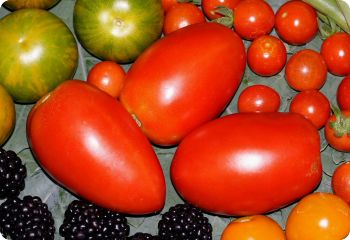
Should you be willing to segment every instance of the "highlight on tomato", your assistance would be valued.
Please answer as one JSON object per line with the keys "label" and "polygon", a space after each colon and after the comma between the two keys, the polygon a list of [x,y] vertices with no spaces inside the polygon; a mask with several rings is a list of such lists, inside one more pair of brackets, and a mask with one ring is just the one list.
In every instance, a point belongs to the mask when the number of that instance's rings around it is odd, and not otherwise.
{"label": "highlight on tomato", "polygon": [[335,194],[340,197],[350,205],[350,162],[346,162],[338,166],[335,170],[332,177],[332,188]]}
{"label": "highlight on tomato", "polygon": [[326,123],[324,131],[325,133],[325,137],[330,146],[334,148],[336,150],[344,152],[350,152],[350,134],[349,136],[350,128],[350,111],[346,110],[340,110],[334,107],[333,112],[334,114],[330,116]]}

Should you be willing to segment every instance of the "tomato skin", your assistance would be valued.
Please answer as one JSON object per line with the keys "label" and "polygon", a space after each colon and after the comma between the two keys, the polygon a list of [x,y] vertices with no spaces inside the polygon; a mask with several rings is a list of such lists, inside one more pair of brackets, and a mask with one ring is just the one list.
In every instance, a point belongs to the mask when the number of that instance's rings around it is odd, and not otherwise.
{"label": "tomato skin", "polygon": [[242,0],[236,7],[234,11],[234,28],[237,33],[243,38],[247,40],[253,40],[261,36],[269,34],[272,30],[274,26],[275,18],[273,10],[267,2],[259,0]]}
{"label": "tomato skin", "polygon": [[118,64],[114,62],[110,61],[103,61],[94,65],[90,70],[87,77],[87,82],[93,85],[106,92],[112,96],[118,98],[124,83],[125,74],[125,70]]}
{"label": "tomato skin", "polygon": [[17,0],[8,0],[4,2],[4,6],[5,6],[12,10],[17,10],[25,8],[33,8],[48,9],[52,7],[57,4],[60,0]]}
{"label": "tomato skin", "polygon": [[334,34],[329,37],[322,43],[321,48],[321,52],[326,62],[329,72],[335,75],[344,76],[350,74],[350,35],[346,33],[339,32]]}
{"label": "tomato skin", "polygon": [[262,85],[253,85],[244,89],[241,93],[238,99],[238,111],[241,112],[277,112],[280,106],[280,96],[278,92],[272,88],[268,86]]}
{"label": "tomato skin", "polygon": [[201,4],[204,14],[211,20],[221,17],[224,17],[220,14],[214,12],[216,11],[218,6],[223,6],[228,8],[232,10],[236,9],[234,8],[243,0],[202,0]]}
{"label": "tomato skin", "polygon": [[332,178],[332,188],[335,194],[340,197],[350,205],[350,162],[346,162],[338,166],[334,172]]}
{"label": "tomato skin", "polygon": [[165,15],[163,29],[163,33],[166,35],[174,31],[192,24],[205,22],[206,21],[205,17],[203,13],[198,7],[191,3],[178,3],[170,8]]}
{"label": "tomato skin", "polygon": [[29,115],[27,123],[27,134],[30,147],[41,165],[56,181],[74,193],[90,201],[106,208],[130,214],[144,214],[159,211],[164,206],[165,198],[165,182],[162,170],[156,155],[151,145],[133,119],[117,100],[85,82],[76,80],[69,80],[59,86],[52,92],[45,96],[34,106]]}
{"label": "tomato skin", "polygon": [[317,192],[308,195],[302,199],[292,210],[288,217],[286,225],[286,234],[288,240],[308,240],[312,239],[323,240],[344,239],[349,234],[350,228],[350,208],[344,200],[334,194],[328,193]]}
{"label": "tomato skin", "polygon": [[176,4],[177,4],[177,0],[162,0],[162,7],[164,11],[165,14],[170,8]]}
{"label": "tomato skin", "polygon": [[315,9],[306,3],[298,0],[291,0],[293,1],[288,1],[279,8],[276,13],[275,18],[275,28],[278,35],[286,42],[292,45],[301,45],[305,44],[309,42],[317,35],[318,29],[317,14]]}
{"label": "tomato skin", "polygon": [[275,75],[281,71],[285,65],[287,60],[287,52],[285,47],[282,41],[276,37],[268,35],[266,35],[258,38],[253,41],[249,47],[247,53],[247,58],[248,64],[252,71],[259,75],[264,76],[271,76]]}
{"label": "tomato skin", "polygon": [[350,111],[350,94],[349,96],[350,90],[350,76],[346,76],[348,77],[343,78],[337,89],[337,94],[336,92],[338,107],[342,110],[346,110]]}
{"label": "tomato skin", "polygon": [[[153,143],[161,145],[175,145],[188,133],[198,126],[218,116],[224,109],[235,93],[240,83],[245,70],[246,60],[245,50],[242,40],[230,29],[222,25],[210,22],[191,25],[178,30],[161,39],[145,51],[136,61],[129,70],[126,76],[125,85],[121,93],[120,99],[125,108],[138,119],[144,132]],[[220,48],[216,47],[220,41]]]}
{"label": "tomato skin", "polygon": [[[346,133],[345,133],[341,136],[336,136],[335,131],[335,129],[331,127],[331,123],[334,123],[338,117],[334,114],[329,117],[329,118],[325,126],[325,137],[330,146],[339,151],[346,152],[350,152],[350,136]],[[342,110],[344,111],[341,111],[341,115],[346,119],[348,119],[345,121],[349,121],[350,117],[350,111],[346,110]],[[343,131],[348,131],[349,129],[344,128]]]}
{"label": "tomato skin", "polygon": [[16,114],[15,105],[11,96],[10,95],[2,85],[0,85],[0,110],[1,108],[0,115],[0,146],[2,146],[8,139],[11,135],[14,129],[16,122]]}
{"label": "tomato skin", "polygon": [[303,115],[306,119],[310,120],[317,129],[321,128],[325,125],[329,118],[331,114],[331,109],[329,101],[327,97],[321,92],[317,90],[305,90],[295,95],[291,102],[289,111]]}
{"label": "tomato skin", "polygon": [[327,66],[325,61],[322,55],[314,50],[310,49],[304,49],[297,52],[291,56],[286,65],[285,74],[285,78],[288,84],[295,90],[300,91],[315,89],[319,89],[323,86],[326,81],[327,77]]}
{"label": "tomato skin", "polygon": [[193,131],[182,140],[175,153],[171,166],[171,179],[178,193],[188,202],[209,212],[222,215],[245,216],[266,213],[280,208],[311,192],[321,182],[322,170],[320,159],[320,140],[319,133],[313,125],[299,114],[287,113],[237,113],[220,118],[203,125]]}

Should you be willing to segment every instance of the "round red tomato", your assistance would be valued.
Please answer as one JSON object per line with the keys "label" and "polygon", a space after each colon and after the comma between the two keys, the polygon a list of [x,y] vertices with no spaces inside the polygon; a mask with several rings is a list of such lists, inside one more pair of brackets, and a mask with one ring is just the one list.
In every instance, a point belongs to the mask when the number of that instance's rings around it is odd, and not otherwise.
{"label": "round red tomato", "polygon": [[74,193],[96,204],[109,209],[130,214],[144,214],[153,213],[162,209],[165,202],[165,182],[161,166],[151,145],[134,120],[121,104],[112,97],[83,81],[73,80],[67,80],[47,95],[40,99],[30,112],[27,123],[27,135],[31,149],[44,170],[59,183]]}
{"label": "round red tomato", "polygon": [[234,30],[243,38],[247,40],[253,40],[260,36],[268,34],[272,31],[274,24],[275,18],[273,10],[267,2],[259,0],[242,0],[236,7],[234,11]]}
{"label": "round red tomato", "polygon": [[333,174],[332,179],[332,187],[335,194],[340,197],[350,205],[350,162],[346,162],[337,167]]}
{"label": "round red tomato", "polygon": [[310,120],[317,129],[321,128],[325,125],[327,121],[330,116],[331,112],[330,104],[328,98],[321,92],[317,90],[305,90],[295,95],[291,102],[289,111],[303,115],[306,119]]}
{"label": "round red tomato", "polygon": [[273,36],[267,35],[266,36],[262,36],[254,40],[249,47],[247,53],[247,58],[248,64],[252,71],[259,75],[264,76],[272,76],[280,72],[283,68],[286,63],[287,58],[287,54],[286,49],[282,41]]}
{"label": "round red tomato", "polygon": [[315,9],[306,3],[302,1],[298,0],[293,0],[287,2],[280,7],[277,12],[275,18],[275,27],[276,31],[281,38],[286,42],[293,45],[301,45],[305,44],[313,39],[317,34],[318,30],[318,26],[317,13]]}
{"label": "round red tomato", "polygon": [[242,91],[238,99],[238,112],[275,112],[279,110],[280,104],[280,96],[278,92],[272,88],[268,86],[262,85],[254,85],[246,88]]}
{"label": "round red tomato", "polygon": [[350,134],[349,136],[350,130],[350,111],[346,110],[341,111],[337,110],[335,110],[335,114],[330,117],[327,122],[325,126],[325,137],[330,146],[339,151],[348,152],[350,152]]}
{"label": "round red tomato", "polygon": [[286,65],[285,74],[285,78],[288,84],[294,89],[298,91],[309,90],[314,89],[318,90],[323,86],[326,81],[327,77],[327,66],[325,61],[321,54],[313,50],[309,49],[304,49],[295,53],[288,61]]}
{"label": "round red tomato", "polygon": [[[223,17],[223,15],[216,13],[217,7],[222,6],[232,10],[234,10],[234,9],[241,0],[202,0],[201,5],[203,11],[208,18],[208,19],[212,20],[221,17]],[[166,0],[162,0],[164,1]]]}
{"label": "round red tomato", "polygon": [[325,40],[322,44],[321,48],[321,52],[326,62],[329,72],[335,75],[344,76],[350,74],[350,35],[344,32],[340,32],[332,35]]}
{"label": "round red tomato", "polygon": [[119,97],[122,88],[124,83],[125,74],[125,70],[118,64],[114,62],[110,61],[103,61],[94,65],[90,70],[87,77],[87,82],[106,92],[114,97]]}
{"label": "round red tomato", "polygon": [[191,3],[177,3],[168,10],[165,15],[163,29],[163,33],[166,35],[174,31],[192,24],[206,22],[205,17],[203,13],[198,7]]}
{"label": "round red tomato", "polygon": [[338,105],[341,110],[349,110],[350,112],[350,76],[346,76],[341,82],[337,89],[337,101]]}

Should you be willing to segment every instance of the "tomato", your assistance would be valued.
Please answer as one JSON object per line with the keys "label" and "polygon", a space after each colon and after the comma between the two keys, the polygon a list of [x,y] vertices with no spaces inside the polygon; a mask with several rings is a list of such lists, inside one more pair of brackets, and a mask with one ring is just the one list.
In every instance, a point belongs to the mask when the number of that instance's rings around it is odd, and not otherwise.
{"label": "tomato", "polygon": [[225,7],[229,9],[234,10],[235,8],[242,0],[202,0],[201,2],[201,6],[203,11],[208,18],[208,19],[212,20],[224,16],[216,12],[218,7]]}
{"label": "tomato", "polygon": [[52,7],[57,4],[60,0],[7,0],[3,5],[12,10],[16,10],[24,8],[33,8],[48,9]]}
{"label": "tomato", "polygon": [[249,40],[253,40],[261,36],[269,34],[272,30],[274,26],[275,16],[272,8],[267,2],[259,0],[242,0],[236,7],[234,11],[234,30],[243,38]]}
{"label": "tomato", "polygon": [[322,168],[320,160],[320,139],[318,131],[311,123],[299,114],[273,112],[275,113],[238,113],[222,117],[200,126],[187,135],[181,142],[175,152],[170,171],[173,184],[178,193],[188,202],[206,211],[216,214],[224,215],[243,216],[261,214],[278,209],[291,203],[309,193],[319,184],[322,174]]}
{"label": "tomato", "polygon": [[1,108],[0,115],[0,146],[3,145],[10,136],[12,133],[15,126],[16,118],[15,105],[11,97],[4,87],[0,84],[0,110]]}
{"label": "tomato", "polygon": [[246,88],[242,91],[238,99],[238,112],[275,112],[279,110],[280,104],[280,96],[278,92],[272,88],[268,86],[262,85],[254,85]]}
{"label": "tomato", "polygon": [[177,4],[178,1],[176,0],[162,0],[162,7],[165,13],[173,6],[176,4]]}
{"label": "tomato", "polygon": [[196,127],[220,115],[235,93],[240,83],[245,70],[246,60],[245,50],[242,40],[230,29],[218,23],[206,22],[191,25],[180,29],[164,37],[154,44],[144,52],[140,56],[131,67],[126,75],[125,84],[120,97],[122,103],[125,107],[138,121],[143,131],[153,143],[166,146],[177,144],[181,139]]}
{"label": "tomato", "polygon": [[349,127],[350,125],[350,111],[346,110],[339,112],[336,110],[335,114],[332,115],[328,120],[325,126],[325,137],[329,144],[331,146],[335,149],[339,151],[348,152],[350,152],[350,134],[349,136],[350,131]]}
{"label": "tomato", "polygon": [[311,90],[313,89],[318,90],[323,86],[327,79],[327,66],[325,61],[322,55],[314,50],[310,49],[304,49],[297,52],[291,56],[286,65],[285,74],[285,78],[288,84],[294,89],[298,91]]}
{"label": "tomato", "polygon": [[144,214],[159,211],[164,206],[165,196],[165,183],[161,166],[151,145],[130,115],[116,99],[83,81],[68,80],[38,101],[29,114],[27,122],[27,134],[29,144],[36,158],[45,171],[59,183],[72,192],[96,204],[109,209],[130,214]]}
{"label": "tomato", "polygon": [[247,58],[248,64],[252,71],[259,75],[264,76],[272,76],[280,72],[283,68],[286,63],[287,59],[287,54],[286,49],[282,41],[277,38],[273,36],[265,35],[267,36],[262,36],[254,40],[249,47],[247,53]]}
{"label": "tomato", "polygon": [[338,105],[341,110],[349,110],[350,112],[350,94],[349,96],[350,88],[350,76],[346,76],[348,77],[343,78],[337,89],[336,98],[337,96],[337,101]]}
{"label": "tomato", "polygon": [[255,215],[251,216],[243,217],[237,219],[233,221],[225,228],[223,233],[220,240],[273,240],[285,240],[286,238],[284,232],[279,224],[272,219],[266,216],[262,215]]}
{"label": "tomato", "polygon": [[192,24],[205,22],[206,21],[205,17],[203,13],[198,7],[191,3],[178,3],[170,8],[165,15],[163,29],[163,33],[166,35],[174,31]]}
{"label": "tomato", "polygon": [[318,22],[317,13],[315,9],[306,3],[299,0],[294,0],[285,2],[277,11],[275,17],[275,27],[276,31],[281,38],[286,42],[292,45],[301,45],[305,44],[309,42],[317,35],[318,29]]}
{"label": "tomato", "polygon": [[304,197],[292,210],[288,217],[286,225],[286,235],[288,240],[309,240],[313,239],[322,240],[344,239],[349,234],[350,228],[350,208],[345,201],[333,194],[317,192]]}
{"label": "tomato", "polygon": [[78,64],[78,54],[77,45],[74,36],[66,25],[57,17],[53,14],[47,11],[38,9],[22,9],[9,14],[0,20],[0,43],[1,41],[0,55],[7,57],[2,59],[0,66],[0,82],[10,94],[16,102],[23,103],[33,103],[65,80],[73,77]]}
{"label": "tomato", "polygon": [[90,70],[87,77],[87,82],[106,92],[114,97],[119,97],[122,88],[124,83],[125,74],[125,70],[118,64],[114,62],[110,61],[103,61],[94,65]]}
{"label": "tomato", "polygon": [[132,62],[149,46],[161,36],[164,14],[161,1],[149,0],[134,0],[122,1],[118,0],[104,1],[76,0],[73,15],[74,30],[79,41],[90,53],[103,60],[111,60],[120,63],[127,63]]}
{"label": "tomato", "polygon": [[322,43],[321,48],[321,52],[326,62],[328,69],[328,71],[335,75],[344,76],[350,74],[350,35],[346,33],[341,32],[335,33],[329,37]]}
{"label": "tomato", "polygon": [[317,129],[321,128],[325,125],[329,118],[331,114],[331,110],[329,101],[327,97],[321,92],[317,90],[305,90],[295,95],[291,102],[289,111],[303,115],[306,119],[310,120]]}
{"label": "tomato", "polygon": [[334,172],[332,178],[332,188],[335,194],[340,197],[350,205],[350,162],[346,162],[338,166]]}

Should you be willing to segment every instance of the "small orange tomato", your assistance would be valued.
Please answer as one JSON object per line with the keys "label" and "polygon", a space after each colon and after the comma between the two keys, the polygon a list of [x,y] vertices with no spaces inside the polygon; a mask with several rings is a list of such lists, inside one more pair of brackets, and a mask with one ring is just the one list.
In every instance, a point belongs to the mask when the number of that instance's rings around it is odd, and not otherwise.
{"label": "small orange tomato", "polygon": [[239,218],[233,221],[225,228],[221,237],[221,240],[285,240],[286,238],[284,232],[277,222],[270,218],[266,216],[262,215],[255,215]]}
{"label": "small orange tomato", "polygon": [[286,235],[288,240],[340,240],[345,238],[349,234],[350,228],[350,206],[342,199],[334,194],[317,192],[317,193],[310,194],[303,198],[292,210],[288,217],[286,225]]}
{"label": "small orange tomato", "polygon": [[124,79],[126,74],[124,69],[118,64],[112,61],[103,61],[94,65],[89,72],[87,79],[87,82],[106,92],[112,96],[118,98],[124,83]]}
{"label": "small orange tomato", "polygon": [[332,186],[334,193],[340,197],[344,200],[350,205],[350,162],[345,162],[347,163],[342,164],[336,168],[332,178]]}

